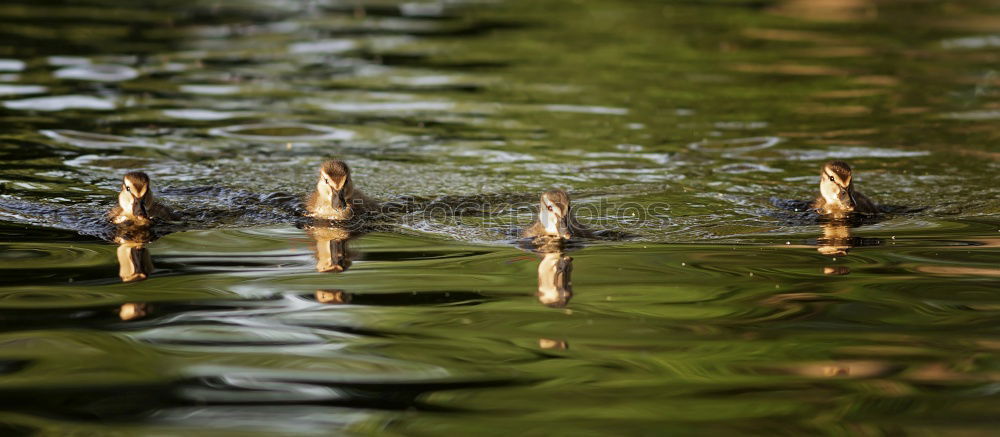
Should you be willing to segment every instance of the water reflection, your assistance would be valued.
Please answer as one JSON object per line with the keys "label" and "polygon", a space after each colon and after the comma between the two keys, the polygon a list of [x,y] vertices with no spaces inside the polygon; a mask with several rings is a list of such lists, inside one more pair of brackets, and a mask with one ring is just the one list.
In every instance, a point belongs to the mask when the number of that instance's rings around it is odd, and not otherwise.
{"label": "water reflection", "polygon": [[[175,191],[163,197],[189,218],[185,229],[157,242],[156,278],[131,284],[108,280],[110,246],[53,228],[20,226],[32,210],[3,211],[1,379],[8,396],[2,428],[42,434],[73,428],[100,435],[130,429],[142,433],[325,433],[461,434],[485,427],[512,435],[557,429],[563,433],[677,434],[697,428],[718,432],[817,434],[842,429],[884,434],[972,432],[993,422],[995,322],[997,249],[951,243],[996,237],[995,159],[989,157],[997,119],[994,30],[963,32],[961,23],[997,18],[974,3],[882,2],[876,23],[817,24],[766,15],[770,11],[856,9],[861,0],[742,2],[491,2],[484,11],[461,5],[454,19],[407,19],[392,2],[365,3],[369,21],[357,22],[342,10],[360,2],[149,2],[140,9],[125,3],[40,1],[1,6],[9,59],[0,61],[0,77],[5,131],[0,149],[5,198],[92,212],[103,209],[118,172],[141,167]],[[594,209],[595,229],[638,232],[638,240],[600,244],[579,253],[541,252],[525,265],[494,234],[503,219],[474,216],[450,226],[407,209],[411,223],[356,245],[328,228],[311,233],[308,258],[298,243],[303,231],[289,227],[301,204],[273,196],[300,184],[317,158],[333,153],[354,164],[366,191],[381,199],[510,197],[562,185],[591,204],[670,203],[667,219],[649,224]],[[896,247],[855,249],[868,228],[822,229],[816,250],[770,250],[755,244],[799,238],[807,222],[766,217],[756,199],[802,195],[825,159],[858,160],[874,193],[906,205],[935,205],[928,213],[883,221],[874,230],[907,238]],[[141,75],[126,82],[92,80],[113,71],[80,68],[81,61],[135,68]],[[584,293],[569,307],[573,261],[584,266]],[[882,384],[913,381],[914,393],[891,398]],[[130,273],[141,271],[142,251],[121,248]],[[530,286],[530,261],[538,269],[537,296]],[[115,59],[115,53],[136,53],[135,62]],[[528,218],[528,208],[511,207],[517,218]]]}
{"label": "water reflection", "polygon": [[315,240],[316,271],[326,273],[332,272],[336,273],[343,272],[349,269],[352,264],[352,258],[356,255],[348,250],[348,241],[361,236],[344,228],[332,226],[313,226],[306,231]]}
{"label": "water reflection", "polygon": [[889,373],[898,370],[898,366],[894,366],[888,363],[879,361],[835,361],[833,362],[803,363],[788,369],[789,373],[812,378],[870,378],[886,376]]}
{"label": "water reflection", "polygon": [[543,256],[538,266],[538,287],[536,295],[539,303],[549,307],[558,308],[565,307],[573,295],[571,278],[573,258],[564,254],[561,244],[552,244],[539,249]]}
{"label": "water reflection", "polygon": [[327,304],[347,304],[351,302],[351,295],[346,292],[347,291],[336,289],[324,290],[316,290],[315,295],[317,302]]}
{"label": "water reflection", "polygon": [[[124,283],[142,281],[147,279],[154,269],[150,253],[146,245],[155,239],[149,228],[119,228],[115,240],[118,245],[116,252],[119,268],[119,276]],[[141,302],[130,302],[122,304],[118,311],[119,318],[124,321],[136,320],[145,317],[149,312],[148,304]]]}
{"label": "water reflection", "polygon": [[[538,278],[536,297],[539,303],[550,308],[562,308],[566,307],[573,295],[571,278],[573,258],[564,254],[564,243],[560,240],[550,240],[536,249],[542,256],[537,268]],[[566,340],[545,337],[537,339],[539,348],[549,350],[566,350],[569,346]]]}
{"label": "water reflection", "polygon": [[[878,246],[883,243],[882,239],[854,236],[851,229],[860,223],[854,221],[839,219],[835,219],[820,223],[822,234],[817,240],[817,252],[835,258],[847,256],[852,248]],[[822,271],[826,275],[846,275],[852,273],[848,266],[825,266]]]}
{"label": "water reflection", "polygon": [[848,222],[844,221],[832,221],[821,224],[822,233],[821,237],[817,239],[817,251],[822,254],[830,256],[846,256],[849,250],[853,247],[852,234]]}
{"label": "water reflection", "polygon": [[563,340],[559,340],[547,338],[539,338],[538,342],[540,349],[555,350],[566,350],[569,346],[567,342]]}
{"label": "water reflection", "polygon": [[806,20],[829,21],[839,21],[846,22],[874,20],[878,15],[878,8],[875,2],[870,0],[785,0],[778,3],[774,6],[768,8],[770,12],[780,15],[799,18]]}
{"label": "water reflection", "polygon": [[[836,220],[821,224],[822,233],[821,237],[817,239],[817,251],[824,255],[835,257],[846,256],[849,250],[853,247],[852,238],[850,227],[846,221],[839,220]],[[832,275],[836,276],[850,274],[850,268],[846,266],[824,266],[823,271],[824,275]]]}
{"label": "water reflection", "polygon": [[851,272],[850,268],[846,266],[825,266],[823,269],[823,273],[826,275],[836,276],[839,275],[846,275]]}
{"label": "water reflection", "polygon": [[121,320],[128,321],[140,319],[148,315],[150,311],[150,307],[147,303],[139,302],[133,303],[123,303],[119,309],[118,314]]}
{"label": "water reflection", "polygon": [[154,239],[152,234],[148,228],[130,228],[126,229],[120,229],[114,240],[118,245],[116,252],[119,265],[119,276],[123,282],[134,282],[147,279],[153,270],[151,257],[146,245]]}

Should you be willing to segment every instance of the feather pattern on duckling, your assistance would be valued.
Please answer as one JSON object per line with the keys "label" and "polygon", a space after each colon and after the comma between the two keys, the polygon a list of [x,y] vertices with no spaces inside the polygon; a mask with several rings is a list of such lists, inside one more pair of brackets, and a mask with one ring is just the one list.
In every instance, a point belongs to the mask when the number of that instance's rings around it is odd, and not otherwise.
{"label": "feather pattern on duckling", "polygon": [[835,218],[842,218],[854,213],[873,215],[878,214],[878,208],[870,199],[856,190],[853,183],[852,168],[844,161],[829,161],[822,166],[820,177],[820,194],[811,206],[819,213],[831,216]]}
{"label": "feather pattern on duckling", "polygon": [[358,214],[378,209],[378,204],[366,196],[359,190],[355,189],[351,175],[351,170],[345,162],[338,160],[328,160],[321,165],[316,189],[307,199],[307,207],[308,215],[315,218],[330,220],[348,220]]}
{"label": "feather pattern on duckling", "polygon": [[124,175],[121,190],[118,195],[118,204],[109,211],[108,217],[111,222],[118,225],[147,226],[151,224],[153,219],[171,220],[175,216],[168,208],[157,201],[152,194],[149,176],[143,172],[129,172]]}
{"label": "feather pattern on duckling", "polygon": [[569,195],[565,191],[556,189],[545,192],[540,196],[540,209],[537,221],[523,231],[522,236],[530,238],[550,238],[567,239],[592,236],[592,232],[577,221],[571,210]]}

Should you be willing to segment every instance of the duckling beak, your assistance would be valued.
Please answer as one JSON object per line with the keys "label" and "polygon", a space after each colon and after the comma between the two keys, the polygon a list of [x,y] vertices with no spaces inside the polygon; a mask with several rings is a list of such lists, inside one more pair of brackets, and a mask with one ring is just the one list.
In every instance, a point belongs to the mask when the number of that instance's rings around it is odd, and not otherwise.
{"label": "duckling beak", "polygon": [[329,201],[330,207],[338,209],[347,207],[347,204],[343,190],[344,189],[338,189],[331,184],[327,184],[330,194]]}
{"label": "duckling beak", "polygon": [[144,218],[148,218],[148,213],[146,209],[145,204],[142,198],[129,193],[130,203],[130,211],[132,215],[137,217]]}
{"label": "duckling beak", "polygon": [[571,235],[569,231],[568,220],[569,219],[565,216],[558,218],[557,225],[557,230],[560,237],[567,240],[571,239]]}
{"label": "duckling beak", "polygon": [[335,208],[344,208],[348,206],[344,195],[343,191],[336,191],[332,197],[331,202]]}
{"label": "duckling beak", "polygon": [[849,189],[845,188],[841,188],[840,192],[838,197],[845,207],[853,209],[856,204],[853,194]]}

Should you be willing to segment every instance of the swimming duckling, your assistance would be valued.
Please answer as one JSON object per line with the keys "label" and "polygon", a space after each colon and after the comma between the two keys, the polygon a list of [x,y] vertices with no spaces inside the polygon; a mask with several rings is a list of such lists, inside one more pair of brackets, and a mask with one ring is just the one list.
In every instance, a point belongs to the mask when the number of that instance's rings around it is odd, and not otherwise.
{"label": "swimming duckling", "polygon": [[536,238],[545,238],[570,239],[576,237],[586,237],[593,234],[577,221],[573,215],[570,206],[570,200],[568,195],[565,191],[557,189],[544,192],[540,198],[540,209],[537,221],[523,231],[523,237]]}
{"label": "swimming duckling", "polygon": [[822,214],[830,215],[836,218],[844,218],[852,212],[874,215],[878,213],[877,208],[873,202],[854,188],[852,177],[852,169],[848,164],[842,161],[829,161],[822,166],[820,178],[820,194],[810,207]]}
{"label": "swimming duckling", "polygon": [[308,215],[316,218],[330,220],[346,220],[351,218],[356,214],[378,209],[377,203],[367,197],[361,191],[354,189],[350,168],[341,160],[328,160],[321,165],[319,178],[316,185],[316,190],[308,197],[307,206]]}
{"label": "swimming duckling", "polygon": [[166,207],[155,200],[151,192],[149,176],[143,172],[129,172],[124,175],[121,190],[118,196],[118,204],[109,211],[108,216],[112,223],[139,226],[149,226],[153,218],[168,220],[173,218],[173,213]]}

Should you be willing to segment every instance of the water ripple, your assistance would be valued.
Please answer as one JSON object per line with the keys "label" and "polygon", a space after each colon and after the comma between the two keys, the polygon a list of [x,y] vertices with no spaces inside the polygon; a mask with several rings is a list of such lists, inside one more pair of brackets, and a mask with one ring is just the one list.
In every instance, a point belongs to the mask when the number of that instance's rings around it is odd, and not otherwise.
{"label": "water ripple", "polygon": [[695,150],[714,153],[721,153],[725,156],[730,156],[748,152],[766,149],[774,146],[781,142],[781,138],[773,136],[765,136],[761,137],[754,137],[719,140],[704,140],[688,144],[688,148]]}
{"label": "water ripple", "polygon": [[55,77],[62,79],[68,79],[92,81],[105,82],[119,82],[134,79],[139,76],[139,72],[132,68],[124,65],[102,64],[88,64],[90,65],[73,66],[57,70],[54,74]]}
{"label": "water ripple", "polygon": [[200,109],[168,109],[162,111],[164,115],[172,118],[181,119],[203,121],[211,121],[222,120],[240,117],[247,115],[244,113],[208,110]]}
{"label": "water ripple", "polygon": [[114,110],[116,106],[114,102],[96,97],[83,95],[66,95],[62,96],[56,96],[42,97],[18,100],[11,100],[2,102],[5,108],[17,110],[58,111],[73,109],[96,110]]}
{"label": "water ripple", "polygon": [[45,93],[48,87],[36,85],[18,85],[0,84],[0,96],[11,95],[19,95],[38,94]]}
{"label": "water ripple", "polygon": [[881,158],[917,157],[929,155],[930,151],[916,150],[907,150],[880,148],[859,147],[836,147],[826,150],[781,150],[779,151],[786,159],[811,161],[816,160],[862,158],[866,157]]}
{"label": "water ripple", "polygon": [[0,71],[9,72],[18,72],[24,70],[25,66],[25,62],[20,60],[14,59],[0,59]]}
{"label": "water ripple", "polygon": [[289,52],[295,54],[326,53],[342,53],[356,49],[358,45],[356,41],[349,39],[330,39],[326,40],[322,40],[294,43],[289,46]]}
{"label": "water ripple", "polygon": [[54,130],[42,130],[40,133],[57,141],[63,142],[77,147],[88,148],[119,149],[129,146],[139,146],[146,145],[146,141],[138,138],[134,138],[112,135],[61,129]]}
{"label": "water ripple", "polygon": [[348,130],[316,125],[291,123],[281,124],[252,124],[214,128],[209,131],[210,135],[250,140],[279,141],[310,141],[333,140],[348,140],[354,138],[355,133]]}

